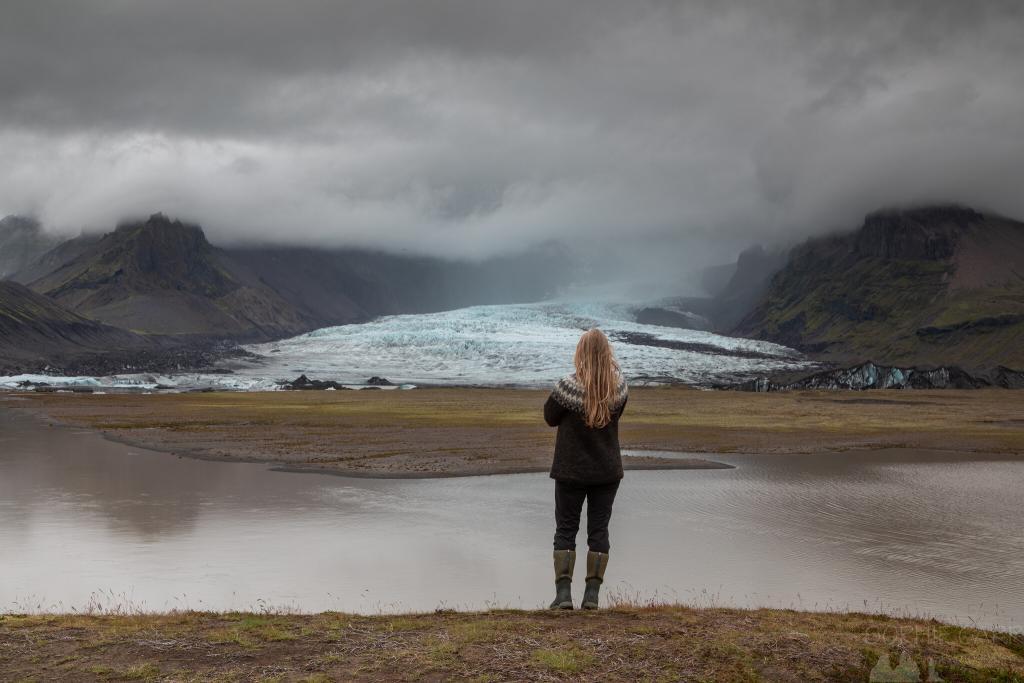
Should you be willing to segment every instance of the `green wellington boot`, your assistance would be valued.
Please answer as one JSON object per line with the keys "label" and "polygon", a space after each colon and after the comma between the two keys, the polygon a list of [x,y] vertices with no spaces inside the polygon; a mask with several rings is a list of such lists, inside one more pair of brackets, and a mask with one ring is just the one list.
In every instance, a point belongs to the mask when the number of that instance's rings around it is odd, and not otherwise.
{"label": "green wellington boot", "polygon": [[571,593],[571,585],[576,555],[575,550],[555,550],[553,554],[556,586],[556,596],[549,609],[573,609]]}
{"label": "green wellington boot", "polygon": [[581,607],[586,610],[598,609],[599,594],[600,587],[602,583],[608,559],[608,554],[599,552],[589,551],[587,557],[587,570],[585,591]]}

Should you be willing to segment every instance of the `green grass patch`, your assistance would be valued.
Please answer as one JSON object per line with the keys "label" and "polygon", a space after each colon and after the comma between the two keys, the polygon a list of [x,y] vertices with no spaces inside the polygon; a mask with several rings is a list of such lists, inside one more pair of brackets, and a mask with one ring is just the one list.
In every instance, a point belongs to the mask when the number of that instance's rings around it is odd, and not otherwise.
{"label": "green grass patch", "polygon": [[591,666],[596,658],[591,654],[585,652],[576,647],[565,649],[537,649],[532,656],[532,661],[543,668],[561,673],[579,673]]}

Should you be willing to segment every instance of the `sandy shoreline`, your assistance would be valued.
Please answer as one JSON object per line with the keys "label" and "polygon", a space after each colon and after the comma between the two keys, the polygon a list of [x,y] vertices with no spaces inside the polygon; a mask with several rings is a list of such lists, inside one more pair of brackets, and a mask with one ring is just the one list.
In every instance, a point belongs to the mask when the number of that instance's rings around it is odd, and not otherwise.
{"label": "sandy shoreline", "polygon": [[[233,447],[219,439],[201,440],[187,444],[168,439],[168,429],[149,427],[134,429],[109,429],[105,423],[95,421],[96,415],[90,417],[61,410],[70,407],[30,400],[38,396],[55,396],[51,394],[0,393],[0,406],[24,410],[63,427],[93,429],[110,442],[175,456],[208,461],[268,464],[271,471],[286,473],[317,474],[357,478],[388,479],[424,479],[538,473],[549,471],[552,447],[541,451],[532,448],[528,454],[497,459],[486,457],[467,462],[455,457],[409,464],[397,467],[392,463],[382,466],[374,461],[380,455],[372,453],[347,457],[356,462],[356,466],[345,466],[343,461],[325,461],[315,459],[305,452],[249,451],[239,443]],[[732,465],[703,458],[624,456],[624,470],[656,470],[733,469]],[[308,397],[315,400],[323,392],[304,392],[290,395]],[[404,455],[409,460],[415,460],[414,451]],[[269,396],[278,396],[279,392],[263,392]],[[239,396],[233,392],[224,392],[230,396]],[[74,396],[61,395],[58,400]]]}
{"label": "sandy shoreline", "polygon": [[[0,404],[21,407],[63,424],[96,430],[112,441],[186,457],[211,460],[264,463],[284,472],[310,472],[373,478],[428,478],[543,472],[549,469],[555,431],[544,425],[540,411],[548,392],[522,389],[434,388],[402,392],[294,392],[153,394],[0,394]],[[700,391],[679,387],[635,388],[620,430],[624,449],[687,453],[691,458],[626,457],[626,469],[699,469],[729,466],[714,462],[714,454],[758,454],[897,449],[987,452],[1005,455],[1024,455],[1024,392],[988,391],[797,392],[767,395]]]}

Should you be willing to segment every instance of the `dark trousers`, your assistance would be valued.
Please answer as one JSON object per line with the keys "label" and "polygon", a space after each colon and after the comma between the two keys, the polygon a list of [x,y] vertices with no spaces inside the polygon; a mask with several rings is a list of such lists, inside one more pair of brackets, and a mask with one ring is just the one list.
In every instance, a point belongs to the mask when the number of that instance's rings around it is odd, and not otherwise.
{"label": "dark trousers", "polygon": [[609,551],[608,525],[610,520],[614,500],[620,481],[599,485],[580,485],[556,481],[555,490],[555,507],[556,529],[554,540],[554,550],[574,550],[576,546],[576,536],[579,529],[581,512],[585,498],[587,502],[587,520],[588,546],[591,551],[606,553]]}

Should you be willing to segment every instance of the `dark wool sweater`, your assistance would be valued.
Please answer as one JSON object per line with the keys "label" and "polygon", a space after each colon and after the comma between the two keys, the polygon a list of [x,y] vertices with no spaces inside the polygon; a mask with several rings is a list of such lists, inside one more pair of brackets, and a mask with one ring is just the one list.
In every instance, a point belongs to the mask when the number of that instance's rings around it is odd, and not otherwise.
{"label": "dark wool sweater", "polygon": [[554,456],[550,476],[559,481],[584,485],[604,484],[619,480],[624,477],[618,435],[618,423],[628,399],[628,388],[624,379],[620,375],[617,393],[612,409],[611,420],[604,428],[590,428],[585,422],[582,389],[574,374],[560,379],[544,405],[544,416],[548,426],[558,426]]}

